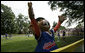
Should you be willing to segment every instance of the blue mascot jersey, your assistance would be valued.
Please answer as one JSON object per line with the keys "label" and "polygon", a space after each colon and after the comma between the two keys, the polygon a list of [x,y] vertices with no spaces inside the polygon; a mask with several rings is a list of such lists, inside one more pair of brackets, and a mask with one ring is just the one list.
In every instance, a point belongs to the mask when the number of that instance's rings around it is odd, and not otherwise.
{"label": "blue mascot jersey", "polygon": [[35,48],[35,52],[49,52],[58,48],[54,41],[54,35],[53,30],[49,30],[51,31],[51,34],[50,34],[46,32],[41,32],[41,34],[39,38],[34,37],[36,38],[34,39],[36,39],[38,44],[37,45],[36,50]]}

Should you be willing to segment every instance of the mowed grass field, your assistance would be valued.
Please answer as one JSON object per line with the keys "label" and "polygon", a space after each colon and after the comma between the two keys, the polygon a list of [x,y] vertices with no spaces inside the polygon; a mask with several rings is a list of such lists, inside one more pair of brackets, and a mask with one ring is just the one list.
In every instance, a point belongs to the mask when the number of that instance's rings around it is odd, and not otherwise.
{"label": "mowed grass field", "polygon": [[[6,39],[2,37],[1,38],[1,52],[34,52],[35,48],[36,48],[37,42],[34,37],[35,36],[30,37],[22,35],[23,36],[18,35],[20,36],[14,36],[10,38]],[[60,42],[57,42],[57,37],[55,37],[55,41],[59,48],[72,43],[76,41],[81,39],[83,37],[75,36],[68,36],[70,37],[65,37],[66,42],[65,40],[64,42],[61,36]]]}
{"label": "mowed grass field", "polygon": [[33,52],[37,44],[35,39],[34,38],[34,37],[20,36],[15,36],[10,39],[7,39],[7,40],[4,38],[1,39],[1,52]]}

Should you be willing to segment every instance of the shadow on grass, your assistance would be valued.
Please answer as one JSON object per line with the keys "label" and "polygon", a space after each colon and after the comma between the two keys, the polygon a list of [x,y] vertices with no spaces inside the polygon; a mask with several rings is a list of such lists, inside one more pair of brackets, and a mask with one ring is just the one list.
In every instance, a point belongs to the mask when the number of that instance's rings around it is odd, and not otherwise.
{"label": "shadow on grass", "polygon": [[65,40],[63,40],[63,37],[61,37],[59,42],[57,42],[57,38],[55,38],[55,41],[58,47],[58,48],[68,45],[77,41],[83,38],[84,37],[76,36],[68,36],[70,37],[65,37]]}

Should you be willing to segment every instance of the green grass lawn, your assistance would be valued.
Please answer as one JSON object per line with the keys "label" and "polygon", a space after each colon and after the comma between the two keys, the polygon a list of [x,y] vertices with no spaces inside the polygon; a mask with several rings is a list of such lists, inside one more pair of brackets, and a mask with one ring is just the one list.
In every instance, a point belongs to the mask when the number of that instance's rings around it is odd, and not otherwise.
{"label": "green grass lawn", "polygon": [[27,36],[19,37],[21,36],[17,36],[13,37],[11,39],[7,39],[7,40],[4,38],[1,39],[1,52],[30,52],[34,51],[35,48],[37,44],[35,39],[33,38],[35,37],[32,37],[28,38]]}
{"label": "green grass lawn", "polygon": [[[5,38],[1,37],[1,52],[33,52],[35,50],[37,43],[34,37],[20,36],[14,36],[10,39],[8,39],[6,40]],[[61,37],[60,42],[57,42],[57,37],[55,37],[55,41],[59,48],[74,42],[82,38],[83,37],[73,36],[75,37],[71,36],[73,37],[66,37],[65,41],[66,39],[66,42],[64,41],[63,40]]]}

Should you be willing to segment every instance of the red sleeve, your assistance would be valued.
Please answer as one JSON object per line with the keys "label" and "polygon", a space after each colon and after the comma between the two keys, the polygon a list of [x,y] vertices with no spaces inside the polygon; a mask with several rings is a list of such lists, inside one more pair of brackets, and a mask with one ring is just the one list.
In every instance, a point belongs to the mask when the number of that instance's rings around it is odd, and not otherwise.
{"label": "red sleeve", "polygon": [[41,36],[40,35],[40,29],[38,25],[37,24],[37,23],[35,19],[32,19],[31,22],[34,28],[34,31],[37,37]]}
{"label": "red sleeve", "polygon": [[54,27],[54,32],[56,32],[60,26],[61,24],[58,20],[58,24]]}

